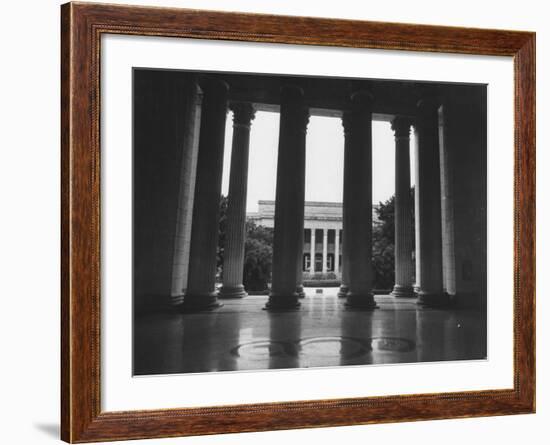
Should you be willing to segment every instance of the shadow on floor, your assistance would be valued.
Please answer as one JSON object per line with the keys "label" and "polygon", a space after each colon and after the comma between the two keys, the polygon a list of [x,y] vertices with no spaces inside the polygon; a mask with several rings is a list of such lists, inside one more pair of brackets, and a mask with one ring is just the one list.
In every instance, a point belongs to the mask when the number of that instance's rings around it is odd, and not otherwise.
{"label": "shadow on floor", "polygon": [[453,309],[432,309],[421,307],[412,299],[398,299],[388,296],[375,296],[379,307],[374,311],[359,311],[347,310],[342,299],[338,298],[334,289],[327,289],[321,294],[315,293],[315,289],[306,289],[306,298],[302,299],[300,310],[277,313],[263,310],[268,296],[250,296],[237,300],[224,300],[224,306],[212,312],[183,314],[177,312],[136,316],[134,330],[134,375],[148,375],[249,370],[327,367],[355,365],[388,364],[461,360],[477,360],[486,358],[486,320],[482,311]]}
{"label": "shadow on floor", "polygon": [[59,424],[55,423],[34,423],[33,425],[36,430],[40,431],[46,435],[52,438],[59,439],[60,437],[60,428]]}

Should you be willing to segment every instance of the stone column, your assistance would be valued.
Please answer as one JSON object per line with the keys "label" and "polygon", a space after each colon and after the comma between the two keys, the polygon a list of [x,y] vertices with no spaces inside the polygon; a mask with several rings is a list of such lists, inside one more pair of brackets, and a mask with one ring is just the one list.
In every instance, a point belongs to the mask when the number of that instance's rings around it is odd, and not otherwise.
{"label": "stone column", "polygon": [[310,271],[312,274],[315,273],[315,258],[316,248],[315,244],[316,242],[315,237],[315,233],[316,229],[312,228],[311,231],[311,235],[310,256]]}
{"label": "stone column", "polygon": [[[302,229],[302,235],[298,245],[302,247],[298,251],[297,262],[296,260],[297,266],[297,284],[296,291],[299,298],[305,298],[305,293],[303,285],[303,256],[304,234],[304,229]],[[303,222],[303,217],[302,220]]]}
{"label": "stone column", "polygon": [[349,258],[345,265],[348,270],[348,289],[346,307],[356,309],[371,310],[377,307],[372,292],[372,107],[372,96],[366,92],[357,92],[352,95],[352,102],[351,109],[345,112],[343,118],[345,141],[344,165],[343,216],[344,235],[346,242],[344,253]]}
{"label": "stone column", "polygon": [[452,148],[453,138],[449,133],[452,129],[453,123],[461,131],[462,127],[460,117],[452,114],[452,104],[446,103],[439,109],[439,137],[440,159],[440,171],[442,210],[442,260],[444,289],[451,299],[456,293],[456,274],[455,241],[455,231],[453,169],[454,162]]}
{"label": "stone column", "polygon": [[202,112],[201,119],[194,199],[187,292],[185,293],[182,307],[183,311],[196,311],[212,309],[219,306],[215,289],[219,216],[219,206],[221,191],[225,129],[227,106],[228,85],[224,82],[213,78],[204,78],[199,82],[203,92]]}
{"label": "stone column", "polygon": [[183,140],[182,147],[178,146],[178,149],[183,151],[182,155],[179,191],[177,202],[177,212],[175,238],[173,253],[171,288],[171,301],[173,305],[178,306],[183,302],[183,296],[187,287],[187,283],[189,263],[189,256],[193,206],[200,123],[200,110],[202,97],[199,91],[195,76],[189,78],[185,88],[185,115],[182,123],[183,131]]}
{"label": "stone column", "polygon": [[223,277],[223,285],[219,293],[219,298],[241,298],[247,296],[242,282],[243,278],[246,212],[250,130],[251,122],[254,117],[254,109],[250,103],[233,103],[230,108],[233,112],[233,130],[231,163],[228,198],[226,236],[226,244],[224,252]]}
{"label": "stone column", "polygon": [[323,245],[322,262],[323,260],[322,267],[322,272],[323,274],[327,273],[327,267],[328,247],[328,229],[323,229]]}
{"label": "stone column", "polygon": [[[305,298],[305,293],[303,285],[303,266],[304,228],[305,206],[305,173],[306,163],[305,142],[304,138],[304,149],[298,151],[297,155],[299,155],[297,168],[301,173],[303,170],[303,180],[298,181],[297,187],[295,191],[296,195],[296,198],[300,204],[298,206],[298,223],[300,230],[299,235],[297,257],[296,256],[297,270],[296,269],[297,277],[297,284],[296,291],[299,298]],[[304,137],[305,135],[306,129],[304,129]]]}
{"label": "stone column", "polygon": [[395,248],[395,284],[391,295],[397,297],[415,297],[413,289],[413,278],[414,274],[412,258],[413,241],[412,206],[410,190],[410,133],[411,121],[405,118],[397,117],[392,121],[392,126],[395,136]]}
{"label": "stone column", "polygon": [[342,231],[342,258],[341,281],[341,285],[339,289],[338,296],[340,298],[346,298],[349,289],[348,285],[349,281],[349,277],[348,270],[349,272],[348,261],[348,257],[346,253],[347,249],[346,248],[346,236],[344,231]]}
{"label": "stone column", "polygon": [[296,290],[298,283],[296,260],[299,251],[304,250],[300,243],[303,237],[304,203],[301,192],[305,185],[305,153],[306,131],[310,112],[304,102],[302,88],[292,85],[285,85],[281,91],[280,120],[275,209],[272,279],[272,287],[266,309],[273,310],[284,310],[295,309],[299,307],[298,296]]}
{"label": "stone column", "polygon": [[339,272],[339,238],[340,240],[339,235],[340,229],[336,228],[338,229],[335,229],[335,238],[334,259],[334,270],[337,275]]}
{"label": "stone column", "polygon": [[420,262],[418,270],[419,275],[416,279],[418,291],[419,304],[431,306],[441,306],[447,304],[448,300],[443,292],[442,271],[442,237],[441,202],[439,144],[438,111],[439,103],[433,98],[420,100],[418,107],[418,117],[416,123],[416,137],[417,141],[416,152],[417,167],[416,172],[416,185],[418,198],[415,203],[417,219],[416,261]]}

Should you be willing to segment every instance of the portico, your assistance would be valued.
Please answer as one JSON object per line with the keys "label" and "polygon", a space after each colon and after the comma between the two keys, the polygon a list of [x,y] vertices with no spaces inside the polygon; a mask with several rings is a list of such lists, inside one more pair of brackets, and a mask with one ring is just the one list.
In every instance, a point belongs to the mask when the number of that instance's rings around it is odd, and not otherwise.
{"label": "portico", "polygon": [[[304,228],[303,247],[300,257],[300,270],[305,280],[311,279],[316,274],[323,274],[332,279],[341,280],[342,270],[342,203],[304,201]],[[274,228],[274,219],[275,201],[261,200],[258,204],[258,212],[247,214],[247,218],[259,225],[270,228]],[[375,207],[373,205],[373,218],[375,217],[374,212]]]}
{"label": "portico", "polygon": [[[373,218],[372,185],[372,122],[376,120],[391,123],[395,138],[395,278],[393,297],[416,298],[423,305],[441,307],[458,302],[483,302],[485,292],[484,254],[485,188],[483,171],[468,171],[468,160],[481,158],[486,149],[484,134],[484,93],[464,85],[436,85],[397,81],[312,78],[304,79],[281,76],[209,73],[198,75],[176,72],[162,75],[176,79],[187,108],[181,112],[182,132],[174,131],[174,143],[169,146],[179,156],[174,165],[168,165],[163,189],[146,191],[154,206],[165,206],[166,218],[137,227],[136,238],[138,251],[155,230],[164,235],[167,248],[159,250],[155,256],[138,260],[137,269],[171,270],[171,274],[159,276],[136,288],[142,301],[166,296],[183,311],[195,312],[219,308],[219,298],[246,297],[242,280],[246,214],[248,155],[251,150],[250,135],[254,130],[254,114],[260,111],[276,111],[280,115],[276,194],[275,201],[264,201],[266,208],[271,206],[274,234],[272,280],[266,309],[280,311],[299,309],[303,279],[318,275],[341,281],[339,296],[345,297],[345,307],[351,310],[373,310],[377,306],[372,290],[372,230]],[[344,137],[343,203],[305,202],[305,159],[307,155],[306,135],[310,116],[328,116],[341,119]],[[216,250],[224,145],[225,122],[228,110],[233,110],[233,136],[222,288],[216,292],[217,257]],[[410,131],[415,131],[414,172],[409,157]],[[410,176],[415,175],[414,208],[410,190]],[[461,133],[457,120],[469,129],[468,133]],[[158,120],[159,133],[166,122]],[[259,217],[258,224],[270,226]]]}

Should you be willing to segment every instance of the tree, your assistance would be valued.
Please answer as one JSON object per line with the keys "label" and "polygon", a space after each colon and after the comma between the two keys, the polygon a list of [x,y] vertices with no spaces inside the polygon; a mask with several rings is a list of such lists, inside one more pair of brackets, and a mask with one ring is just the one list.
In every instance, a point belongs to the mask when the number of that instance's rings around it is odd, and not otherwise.
{"label": "tree", "polygon": [[[380,202],[376,209],[377,219],[373,224],[373,256],[372,260],[374,276],[373,285],[374,289],[391,289],[395,281],[395,264],[394,251],[395,241],[395,196],[391,196],[386,202]],[[411,217],[412,225],[411,230],[414,230],[414,187],[410,189],[412,203],[411,208]],[[414,248],[414,236],[413,238],[413,250]]]}
{"label": "tree", "polygon": [[[256,224],[251,220],[247,220],[246,225],[243,283],[246,289],[250,291],[263,291],[268,288],[268,284],[271,280],[271,272],[273,247],[273,229]],[[218,233],[217,258],[217,278],[220,282],[223,278],[223,269],[226,238],[227,216],[228,197],[221,195],[220,202]]]}
{"label": "tree", "polygon": [[217,261],[217,274],[219,279],[221,280],[223,276],[223,269],[224,253],[226,237],[227,213],[228,198],[222,194],[220,198],[220,203],[218,231]]}
{"label": "tree", "polygon": [[264,291],[268,289],[268,284],[271,280],[271,275],[273,248],[273,229],[255,224],[252,220],[247,220],[246,225],[246,234],[244,264],[243,279],[243,283],[247,291]]}
{"label": "tree", "polygon": [[394,270],[394,212],[395,198],[393,196],[384,202],[380,202],[376,209],[377,219],[373,222],[372,245],[372,264],[374,276],[373,279],[373,288],[378,289],[389,289],[393,286],[395,277]]}

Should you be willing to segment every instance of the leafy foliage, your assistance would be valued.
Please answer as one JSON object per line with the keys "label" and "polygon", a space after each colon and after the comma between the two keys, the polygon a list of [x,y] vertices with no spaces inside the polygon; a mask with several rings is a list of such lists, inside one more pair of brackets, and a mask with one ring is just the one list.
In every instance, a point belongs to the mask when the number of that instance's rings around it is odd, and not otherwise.
{"label": "leafy foliage", "polygon": [[[373,256],[372,260],[374,276],[373,288],[377,289],[388,289],[392,288],[395,281],[395,267],[394,248],[395,226],[395,195],[384,202],[380,202],[376,209],[377,219],[373,223]],[[411,217],[412,225],[411,230],[414,230],[414,204],[411,205],[412,219]],[[412,203],[414,203],[414,188],[411,188]],[[414,236],[413,238],[413,249],[414,247]]]}
{"label": "leafy foliage", "polygon": [[[250,220],[246,220],[246,226],[243,283],[247,291],[263,291],[268,288],[268,284],[271,280],[271,274],[273,247],[273,229],[256,224]],[[223,278],[223,272],[224,254],[226,241],[227,211],[228,198],[222,195],[220,201],[217,255],[217,278],[220,282]]]}
{"label": "leafy foliage", "polygon": [[372,260],[372,265],[374,274],[373,287],[376,289],[389,289],[393,286],[395,277],[394,270],[394,213],[395,199],[393,195],[391,198],[384,202],[380,202],[378,207],[376,208],[377,218],[373,223],[372,241],[373,245]]}
{"label": "leafy foliage", "polygon": [[217,260],[217,265],[218,277],[220,280],[223,276],[223,267],[224,253],[226,238],[227,212],[228,198],[222,194],[220,198],[220,203],[218,233]]}
{"label": "leafy foliage", "polygon": [[250,220],[246,222],[246,234],[244,264],[243,281],[246,290],[251,291],[263,291],[268,288],[268,284],[271,280],[271,275],[273,248],[273,229],[258,225]]}

